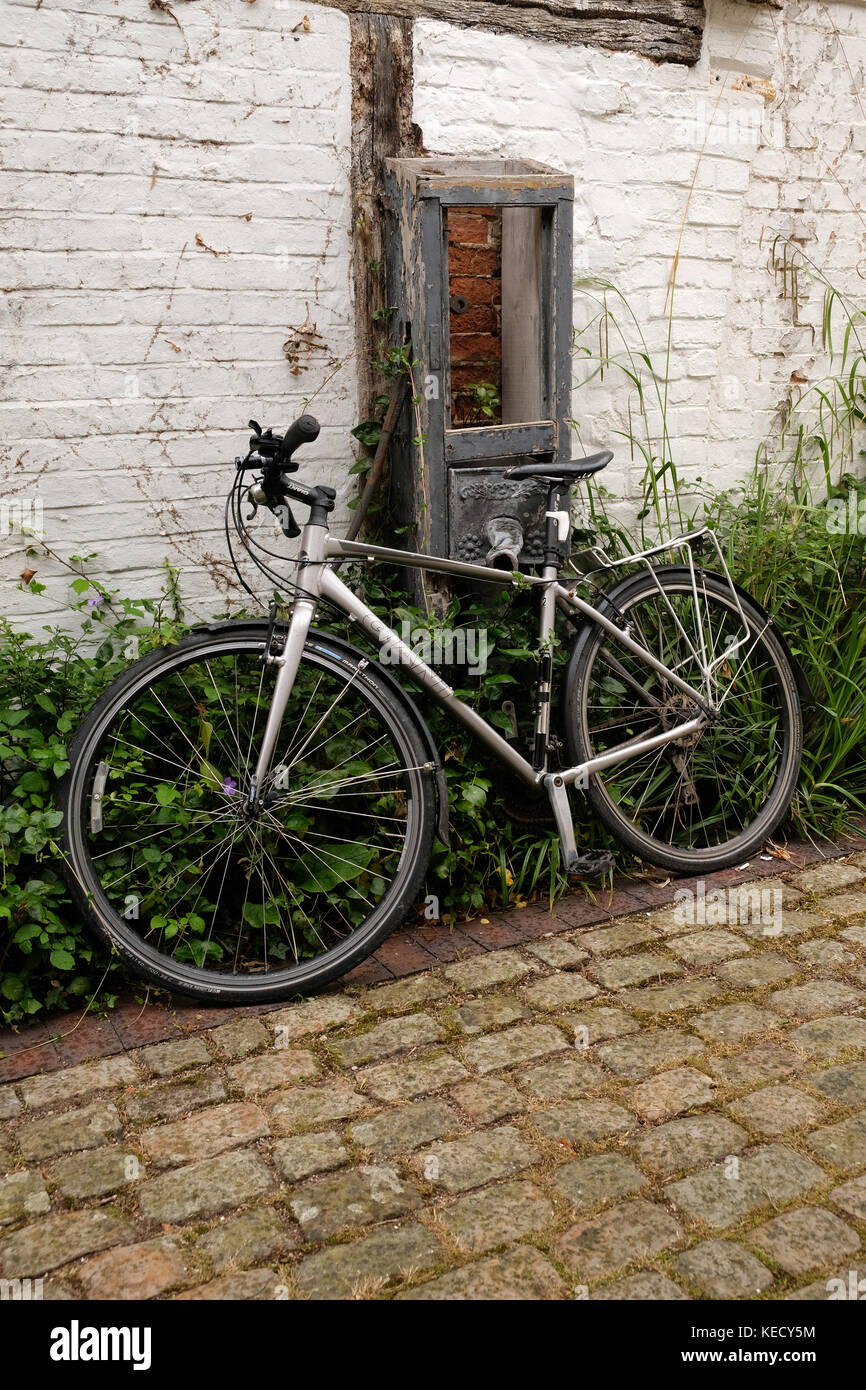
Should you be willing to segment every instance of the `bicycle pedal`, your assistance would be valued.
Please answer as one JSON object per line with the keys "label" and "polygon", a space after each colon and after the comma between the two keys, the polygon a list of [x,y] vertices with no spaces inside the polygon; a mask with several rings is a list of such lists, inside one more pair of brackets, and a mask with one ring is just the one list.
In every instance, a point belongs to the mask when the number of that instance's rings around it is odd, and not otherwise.
{"label": "bicycle pedal", "polygon": [[614,856],[608,851],[589,851],[574,855],[569,861],[566,867],[567,877],[593,878],[607,876],[614,868]]}

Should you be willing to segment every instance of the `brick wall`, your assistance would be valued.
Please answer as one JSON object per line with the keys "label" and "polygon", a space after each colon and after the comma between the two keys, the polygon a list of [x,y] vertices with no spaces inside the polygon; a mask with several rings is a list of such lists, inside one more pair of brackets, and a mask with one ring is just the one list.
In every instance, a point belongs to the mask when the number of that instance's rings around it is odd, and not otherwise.
{"label": "brick wall", "polygon": [[447,220],[450,314],[450,353],[451,421],[455,427],[501,422],[501,407],[491,406],[492,414],[482,415],[471,386],[490,386],[497,398],[501,397],[502,372],[501,319],[501,214],[487,207],[449,210]]}
{"label": "brick wall", "polygon": [[[665,361],[666,291],[682,225],[668,391],[673,450],[682,478],[732,484],[750,469],[757,447],[790,392],[818,379],[824,370],[820,331],[823,291],[803,282],[798,315],[769,267],[774,236],[791,235],[837,284],[862,300],[866,265],[866,217],[862,211],[866,122],[862,93],[866,56],[866,5],[786,1],[782,9],[710,0],[701,59],[695,67],[656,63],[632,54],[566,47],[423,21],[415,25],[415,115],[431,153],[538,159],[575,178],[575,276],[610,280],[627,295],[657,360]],[[643,466],[620,436],[637,404],[622,375],[611,373],[573,396],[580,434],[574,449],[612,446],[616,456],[604,479],[621,501],[622,519],[632,518]],[[575,294],[575,326],[587,323],[592,311],[586,292]]]}
{"label": "brick wall", "polygon": [[[221,532],[221,503],[249,414],[278,425],[300,412],[311,393],[324,427],[305,470],[350,493],[351,427],[357,418],[350,252],[349,146],[351,138],[349,24],[343,12],[293,0],[201,0],[160,11],[143,0],[8,0],[1,37],[10,65],[2,130],[9,212],[3,220],[3,498],[43,500],[46,540],[62,554],[96,552],[103,577],[132,595],[156,592],[163,556],[178,566],[193,613],[223,609],[232,594]],[[431,153],[529,156],[575,175],[575,275],[610,279],[628,295],[654,355],[665,351],[665,293],[682,225],[668,394],[674,453],[684,478],[732,482],[744,475],[787,394],[821,375],[821,293],[803,282],[797,311],[768,266],[774,235],[790,234],[839,284],[862,298],[866,260],[863,190],[866,5],[790,0],[783,8],[710,0],[701,60],[692,68],[594,48],[563,46],[424,20],[415,22],[415,115]],[[642,468],[619,437],[635,404],[622,378],[610,373],[573,397],[581,445],[617,448],[607,479],[630,516]],[[468,379],[497,381],[495,274],[484,291],[473,268],[496,256],[489,223],[487,244],[474,224],[455,237],[452,255],[469,272],[471,313],[453,320]],[[54,616],[68,577],[51,559],[36,564],[50,591],[39,603],[14,589],[24,558],[19,539],[0,535],[4,608],[29,627]],[[575,298],[576,324],[589,317],[587,296]]]}
{"label": "brick wall", "polygon": [[[350,82],[348,18],[337,11],[291,0],[204,0],[159,11],[143,0],[43,0],[39,6],[9,0],[0,37],[10,63],[1,140],[7,168],[2,262],[6,301],[3,341],[3,496],[43,499],[46,541],[64,555],[98,551],[96,566],[109,584],[135,596],[158,591],[163,556],[177,566],[193,612],[212,616],[226,605],[230,581],[222,532],[222,503],[233,473],[233,456],[245,449],[248,417],[279,426],[291,420],[333,371],[332,359],[350,359],[315,399],[323,434],[307,451],[306,473],[338,487],[343,500],[353,490],[350,429],[357,421],[351,302],[349,186]],[[34,562],[50,593],[37,603],[13,588],[23,562],[19,542],[0,536],[4,607],[29,626],[58,612],[50,598],[66,592],[68,576],[50,559]]]}

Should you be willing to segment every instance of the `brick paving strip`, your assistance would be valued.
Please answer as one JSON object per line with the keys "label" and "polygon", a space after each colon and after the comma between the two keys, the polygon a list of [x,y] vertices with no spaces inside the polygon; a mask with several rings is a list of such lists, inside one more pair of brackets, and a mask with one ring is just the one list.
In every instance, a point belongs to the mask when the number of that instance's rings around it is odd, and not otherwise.
{"label": "brick paving strip", "polygon": [[[0,1279],[41,1279],[45,1299],[292,1299],[315,1298],[480,1299],[826,1299],[835,1280],[866,1279],[866,851],[847,842],[842,857],[822,861],[801,846],[789,861],[767,860],[707,878],[706,919],[690,923],[673,906],[673,892],[696,883],[623,881],[595,903],[571,894],[550,914],[536,906],[461,925],[401,932],[337,990],[279,1008],[220,1011],[125,1002],[112,1018],[70,1032],[70,1015],[1,1041],[0,1083]],[[739,887],[747,879],[783,903],[781,920],[714,919],[712,891]]]}

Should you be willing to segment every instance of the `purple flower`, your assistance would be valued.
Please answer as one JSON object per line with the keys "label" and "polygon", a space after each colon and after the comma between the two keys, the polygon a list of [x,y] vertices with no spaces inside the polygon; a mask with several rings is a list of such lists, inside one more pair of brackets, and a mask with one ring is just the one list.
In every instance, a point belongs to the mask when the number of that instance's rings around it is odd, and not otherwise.
{"label": "purple flower", "polygon": [[101,594],[96,596],[92,596],[87,600],[88,606],[95,608],[100,606],[104,603],[104,598]]}
{"label": "purple flower", "polygon": [[227,795],[232,796],[238,791],[238,785],[232,778],[227,776],[224,780],[221,786],[221,790]]}

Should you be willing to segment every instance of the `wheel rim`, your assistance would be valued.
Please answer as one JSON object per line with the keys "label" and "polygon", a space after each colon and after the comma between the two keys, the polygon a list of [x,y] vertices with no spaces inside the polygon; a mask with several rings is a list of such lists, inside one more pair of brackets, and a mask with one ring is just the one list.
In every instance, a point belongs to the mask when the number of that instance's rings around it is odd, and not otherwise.
{"label": "wheel rim", "polygon": [[406,881],[417,837],[420,767],[404,734],[376,690],[352,668],[321,653],[305,656],[284,720],[262,813],[251,817],[244,812],[274,676],[261,662],[261,641],[196,651],[147,675],[99,722],[80,761],[73,846],[82,884],[107,931],[139,954],[171,966],[172,974],[189,984],[256,988],[264,979],[277,987],[320,970],[324,955],[336,963],[357,954],[362,942],[388,916]]}
{"label": "wheel rim", "polygon": [[[718,661],[712,680],[711,699],[720,709],[720,718],[707,728],[595,775],[592,785],[612,813],[649,847],[694,855],[696,860],[751,841],[760,823],[770,829],[788,801],[792,721],[790,693],[771,639],[750,622],[750,639],[724,659],[726,641],[743,636],[743,624],[734,599],[703,587],[698,591],[705,650]],[[590,658],[581,717],[587,757],[597,756],[630,739],[647,738],[685,722],[700,712],[697,704],[609,638],[600,637]],[[666,586],[664,599],[656,592],[642,594],[621,606],[634,636],[695,689],[703,691],[700,664],[694,653],[701,650],[692,587],[687,581],[678,587]]]}

